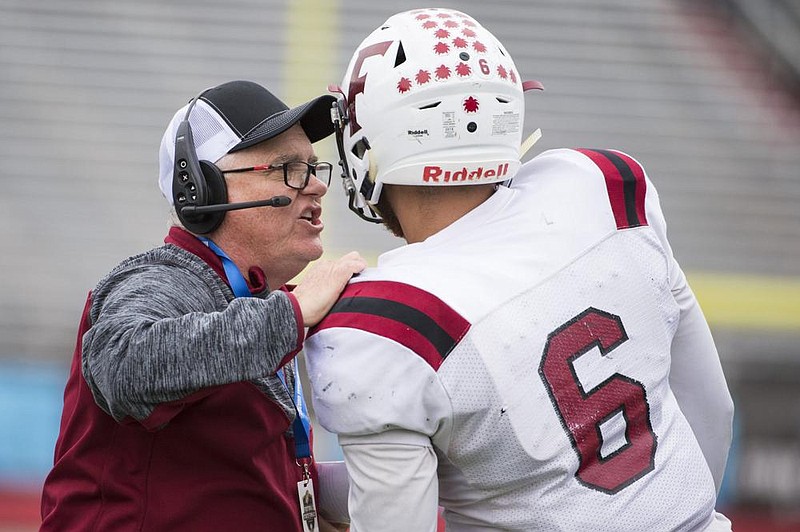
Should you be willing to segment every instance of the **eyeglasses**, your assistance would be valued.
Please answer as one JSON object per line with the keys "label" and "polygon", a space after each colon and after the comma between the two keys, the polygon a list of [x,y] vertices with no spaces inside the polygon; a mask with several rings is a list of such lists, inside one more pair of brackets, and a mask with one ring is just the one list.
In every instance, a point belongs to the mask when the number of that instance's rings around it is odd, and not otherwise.
{"label": "eyeglasses", "polygon": [[308,184],[312,174],[329,187],[332,170],[332,164],[327,162],[309,163],[298,161],[270,165],[261,165],[250,167],[234,169],[222,171],[222,174],[233,173],[239,173],[255,171],[265,172],[275,170],[282,169],[285,184],[290,188],[298,190],[304,189]]}

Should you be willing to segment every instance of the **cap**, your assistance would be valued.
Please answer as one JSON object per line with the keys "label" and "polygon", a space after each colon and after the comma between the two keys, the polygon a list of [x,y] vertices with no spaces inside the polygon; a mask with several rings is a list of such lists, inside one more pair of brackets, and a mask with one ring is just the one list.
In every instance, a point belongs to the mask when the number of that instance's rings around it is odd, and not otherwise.
{"label": "cap", "polygon": [[[255,82],[238,80],[225,83],[204,91],[191,111],[189,118],[195,149],[199,160],[216,162],[225,155],[254,145],[277,136],[299,122],[312,143],[322,139],[333,133],[334,129],[330,115],[331,104],[336,100],[332,95],[324,95],[291,109],[265,88]],[[168,203],[173,204],[172,189],[176,131],[184,119],[190,102],[175,113],[162,138],[159,157],[159,186]]]}

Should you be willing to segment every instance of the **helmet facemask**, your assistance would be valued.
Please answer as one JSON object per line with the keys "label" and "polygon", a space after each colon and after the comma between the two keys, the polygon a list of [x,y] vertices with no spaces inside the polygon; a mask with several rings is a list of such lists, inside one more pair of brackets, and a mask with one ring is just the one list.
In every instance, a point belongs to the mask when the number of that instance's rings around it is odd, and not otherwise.
{"label": "helmet facemask", "polygon": [[[339,86],[331,85],[328,90],[341,95],[332,106],[331,115],[334,126],[342,180],[345,192],[348,197],[348,207],[366,222],[381,223],[382,219],[375,208],[366,201],[365,197],[373,197],[370,193],[370,186],[375,187],[369,172],[368,157],[366,153],[369,149],[368,139],[363,138],[358,146],[353,146],[355,159],[357,159],[352,166],[346,153],[345,140],[345,129],[350,121],[347,109],[347,101]],[[359,184],[363,187],[363,191],[359,190]]]}

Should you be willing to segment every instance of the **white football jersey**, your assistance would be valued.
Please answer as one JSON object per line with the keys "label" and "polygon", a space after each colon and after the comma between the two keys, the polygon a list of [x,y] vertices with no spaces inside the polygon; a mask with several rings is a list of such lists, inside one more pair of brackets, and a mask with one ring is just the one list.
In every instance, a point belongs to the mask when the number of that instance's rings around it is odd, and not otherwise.
{"label": "white football jersey", "polygon": [[[617,150],[549,150],[525,164],[509,186],[499,188],[489,200],[424,242],[407,245],[382,255],[377,266],[355,277],[329,315],[311,332],[306,344],[315,411],[321,425],[347,439],[379,434],[400,444],[412,433],[431,443],[438,463],[438,503],[444,507],[448,531],[477,530],[702,530],[713,521],[716,490],[711,464],[724,463],[731,433],[712,436],[722,443],[702,446],[693,431],[712,431],[714,427],[692,427],[670,386],[671,346],[682,321],[680,297],[694,299],[670,249],[656,191],[638,162]],[[698,358],[718,359],[713,343],[708,340],[684,348]],[[721,373],[711,379],[720,395],[728,394]]]}

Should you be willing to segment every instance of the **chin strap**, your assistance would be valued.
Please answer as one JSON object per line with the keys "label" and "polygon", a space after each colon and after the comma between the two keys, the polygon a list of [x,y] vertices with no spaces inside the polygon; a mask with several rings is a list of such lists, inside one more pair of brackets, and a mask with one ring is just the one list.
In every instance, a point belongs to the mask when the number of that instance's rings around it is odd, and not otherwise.
{"label": "chin strap", "polygon": [[383,220],[375,209],[367,203],[364,208],[356,206],[356,192],[354,188],[347,190],[349,198],[349,202],[348,206],[350,210],[356,214],[362,219],[368,222],[379,224],[383,222]]}
{"label": "chin strap", "polygon": [[521,160],[524,156],[536,142],[541,139],[542,135],[541,129],[538,128],[521,144],[519,156]]}
{"label": "chin strap", "polygon": [[[538,128],[521,144],[519,156],[521,160],[524,156],[537,141],[543,136],[540,128]],[[531,90],[539,90],[543,91],[544,87],[542,83],[536,80],[522,81],[522,86],[523,92]]]}

